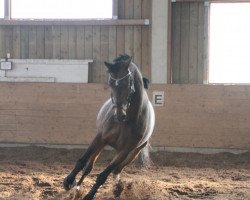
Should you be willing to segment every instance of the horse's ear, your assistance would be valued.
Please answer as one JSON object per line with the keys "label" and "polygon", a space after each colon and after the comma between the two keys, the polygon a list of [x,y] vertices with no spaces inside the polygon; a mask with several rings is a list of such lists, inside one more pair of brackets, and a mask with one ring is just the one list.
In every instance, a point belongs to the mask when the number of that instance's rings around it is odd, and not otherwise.
{"label": "horse's ear", "polygon": [[133,56],[132,55],[129,59],[129,63],[130,62],[133,60]]}
{"label": "horse's ear", "polygon": [[105,66],[109,69],[107,70],[111,70],[113,66],[113,64],[106,62],[104,62]]}

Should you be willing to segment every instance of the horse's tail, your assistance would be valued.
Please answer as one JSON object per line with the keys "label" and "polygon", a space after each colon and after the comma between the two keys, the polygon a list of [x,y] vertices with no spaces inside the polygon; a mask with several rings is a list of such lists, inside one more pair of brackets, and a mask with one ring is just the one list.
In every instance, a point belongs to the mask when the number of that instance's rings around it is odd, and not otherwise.
{"label": "horse's tail", "polygon": [[140,162],[142,166],[143,167],[148,168],[153,165],[153,163],[151,159],[150,158],[150,151],[151,147],[149,143],[149,141],[146,146],[141,150],[140,155]]}

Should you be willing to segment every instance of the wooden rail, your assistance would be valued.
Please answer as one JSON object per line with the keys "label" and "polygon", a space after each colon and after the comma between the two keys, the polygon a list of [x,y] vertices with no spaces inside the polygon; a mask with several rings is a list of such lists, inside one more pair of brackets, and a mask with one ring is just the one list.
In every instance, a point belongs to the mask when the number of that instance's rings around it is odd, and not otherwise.
{"label": "wooden rail", "polygon": [[196,2],[200,3],[202,2],[217,3],[250,3],[250,0],[171,0],[172,3],[177,2]]}
{"label": "wooden rail", "polygon": [[2,19],[4,20],[0,20],[0,25],[38,25],[81,25],[106,25],[110,26],[115,25],[113,26],[122,25],[129,25],[133,26],[140,25],[148,25],[150,24],[149,19],[110,19],[104,20],[106,19],[98,20],[61,20],[55,19],[49,20],[51,19],[41,20],[16,20],[12,19],[10,20],[6,20]]}

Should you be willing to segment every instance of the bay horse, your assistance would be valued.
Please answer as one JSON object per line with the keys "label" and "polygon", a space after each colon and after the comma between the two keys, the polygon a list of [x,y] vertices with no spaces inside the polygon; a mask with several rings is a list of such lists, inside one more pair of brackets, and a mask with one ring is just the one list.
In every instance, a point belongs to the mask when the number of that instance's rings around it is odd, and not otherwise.
{"label": "bay horse", "polygon": [[119,56],[113,60],[113,63],[104,62],[109,76],[108,83],[111,89],[111,97],[104,103],[99,112],[97,118],[97,134],[81,158],[77,161],[75,166],[73,169],[65,179],[63,183],[65,190],[69,190],[76,184],[75,179],[77,174],[83,169],[83,174],[77,184],[78,189],[84,179],[91,171],[96,160],[103,148],[107,145],[111,146],[116,150],[116,154],[105,170],[98,175],[94,185],[87,195],[84,198],[84,200],[89,200],[93,199],[100,186],[104,184],[108,176],[112,173],[119,181],[119,176],[124,167],[134,160],[142,149],[147,146],[150,137],[153,131],[155,122],[155,115],[153,107],[148,98],[143,82],[148,83],[143,78],[137,66],[132,61],[132,57],[125,54]]}

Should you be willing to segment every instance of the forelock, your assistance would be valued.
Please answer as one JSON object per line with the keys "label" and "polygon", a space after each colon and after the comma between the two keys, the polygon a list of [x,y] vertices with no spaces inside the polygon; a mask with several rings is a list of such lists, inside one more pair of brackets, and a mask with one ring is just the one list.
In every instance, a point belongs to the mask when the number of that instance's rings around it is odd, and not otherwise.
{"label": "forelock", "polygon": [[125,54],[126,55],[121,55],[114,59],[113,62],[115,64],[119,64],[124,63],[130,60],[131,58],[131,57]]}

